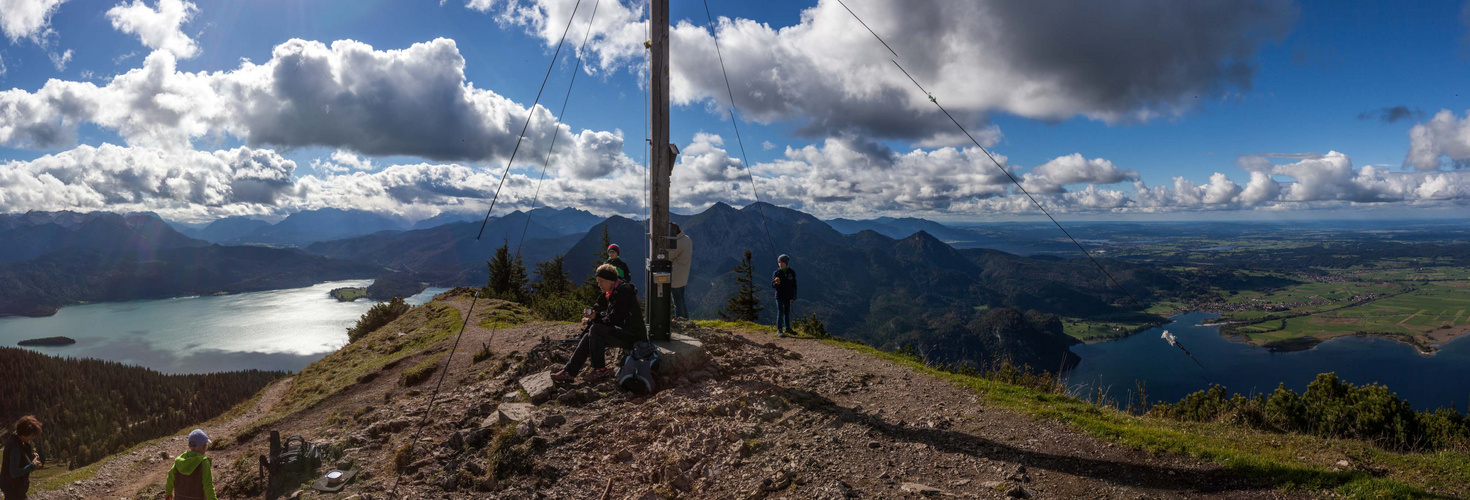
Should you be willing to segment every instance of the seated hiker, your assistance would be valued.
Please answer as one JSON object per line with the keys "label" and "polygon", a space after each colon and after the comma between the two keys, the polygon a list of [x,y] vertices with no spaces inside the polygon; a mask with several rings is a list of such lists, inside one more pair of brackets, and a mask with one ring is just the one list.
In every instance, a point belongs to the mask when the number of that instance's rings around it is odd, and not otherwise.
{"label": "seated hiker", "polygon": [[44,465],[31,442],[40,436],[42,428],[40,423],[35,417],[27,415],[19,419],[14,426],[13,432],[5,436],[3,446],[3,474],[0,474],[0,492],[6,500],[23,500],[27,498],[30,482],[30,474]]}
{"label": "seated hiker", "polygon": [[591,314],[583,319],[584,334],[564,369],[552,375],[553,380],[560,382],[572,382],[590,355],[593,368],[584,377],[589,383],[613,376],[615,369],[606,365],[605,351],[608,347],[631,348],[634,342],[646,339],[646,332],[635,286],[619,278],[617,267],[606,263],[596,269],[596,281],[601,292]]}
{"label": "seated hiker", "polygon": [[620,247],[616,244],[610,244],[607,249],[607,253],[609,257],[606,263],[615,266],[620,280],[626,281],[630,281],[629,267],[620,257]]}
{"label": "seated hiker", "polygon": [[165,500],[217,500],[213,484],[211,459],[205,455],[208,445],[212,442],[202,429],[194,429],[188,436],[189,450],[177,457],[167,476],[165,491]]}

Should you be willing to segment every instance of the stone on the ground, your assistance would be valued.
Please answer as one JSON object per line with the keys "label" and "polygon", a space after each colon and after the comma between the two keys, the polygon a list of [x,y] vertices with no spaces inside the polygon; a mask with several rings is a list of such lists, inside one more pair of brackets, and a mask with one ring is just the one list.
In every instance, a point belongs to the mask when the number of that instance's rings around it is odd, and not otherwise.
{"label": "stone on the ground", "polygon": [[1029,492],[1019,485],[1015,485],[1007,492],[1007,496],[1013,498],[1030,498],[1031,496]]}
{"label": "stone on the ground", "polygon": [[658,341],[653,343],[658,347],[659,359],[659,372],[666,376],[676,376],[682,374],[688,374],[699,370],[709,364],[711,358],[700,340],[683,334],[673,333],[669,341]]}
{"label": "stone on the ground", "polygon": [[455,451],[459,451],[463,449],[464,441],[464,433],[457,431],[450,434],[443,445],[447,448]]}
{"label": "stone on the ground", "polygon": [[907,482],[901,485],[900,490],[907,493],[915,493],[927,496],[931,496],[940,494],[942,490],[922,484]]}
{"label": "stone on the ground", "polygon": [[552,414],[543,418],[540,424],[543,427],[558,427],[566,423],[566,417],[561,414]]}
{"label": "stone on the ground", "polygon": [[536,435],[536,426],[531,420],[525,420],[516,426],[516,434],[522,438],[529,438]]}
{"label": "stone on the ground", "polygon": [[539,373],[528,375],[520,379],[519,383],[522,388],[529,397],[532,403],[537,404],[543,403],[550,397],[555,385],[551,377],[551,371],[545,371]]}
{"label": "stone on the ground", "polygon": [[516,403],[524,401],[525,397],[521,392],[517,391],[513,391],[505,394],[503,397],[504,402],[512,403]]}
{"label": "stone on the ground", "polygon": [[535,410],[535,406],[529,403],[503,403],[497,407],[495,414],[489,416],[481,426],[483,428],[492,427],[496,425],[524,421],[530,418]]}

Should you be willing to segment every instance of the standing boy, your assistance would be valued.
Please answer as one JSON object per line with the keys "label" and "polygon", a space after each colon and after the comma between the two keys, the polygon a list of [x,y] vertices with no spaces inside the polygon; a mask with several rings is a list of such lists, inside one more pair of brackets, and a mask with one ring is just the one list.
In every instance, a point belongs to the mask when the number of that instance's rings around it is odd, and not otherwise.
{"label": "standing boy", "polygon": [[619,279],[623,281],[630,281],[629,267],[620,257],[620,247],[616,244],[610,244],[607,249],[608,259],[605,263],[615,266],[617,269]]}
{"label": "standing boy", "polygon": [[797,290],[796,272],[789,267],[789,255],[782,254],[778,258],[778,268],[773,274],[772,286],[775,290],[776,298],[778,304],[777,327],[779,336],[784,338],[793,333],[790,326],[791,316],[791,303],[796,298]]}
{"label": "standing boy", "polygon": [[190,450],[177,457],[167,476],[165,500],[216,500],[212,477],[211,459],[205,455],[208,445],[212,442],[202,429],[195,429],[188,435],[188,443]]}

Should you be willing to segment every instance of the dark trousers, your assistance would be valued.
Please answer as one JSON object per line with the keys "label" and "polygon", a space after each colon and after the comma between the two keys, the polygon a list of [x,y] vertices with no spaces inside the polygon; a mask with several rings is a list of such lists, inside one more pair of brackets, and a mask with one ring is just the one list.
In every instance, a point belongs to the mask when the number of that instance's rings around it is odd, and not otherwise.
{"label": "dark trousers", "polygon": [[782,331],[791,332],[791,308],[792,300],[788,299],[784,300],[778,298],[777,326],[778,332]]}
{"label": "dark trousers", "polygon": [[19,486],[15,486],[0,488],[0,495],[3,495],[4,500],[26,500],[28,497],[28,492],[29,486]]}
{"label": "dark trousers", "polygon": [[685,287],[672,288],[672,300],[674,308],[674,315],[675,317],[687,319],[688,317],[687,305],[685,297]]}
{"label": "dark trousers", "polygon": [[593,369],[598,369],[606,367],[605,352],[608,347],[631,348],[636,340],[634,335],[622,329],[599,323],[594,323],[582,338],[574,352],[564,368],[568,374],[577,375],[590,355]]}

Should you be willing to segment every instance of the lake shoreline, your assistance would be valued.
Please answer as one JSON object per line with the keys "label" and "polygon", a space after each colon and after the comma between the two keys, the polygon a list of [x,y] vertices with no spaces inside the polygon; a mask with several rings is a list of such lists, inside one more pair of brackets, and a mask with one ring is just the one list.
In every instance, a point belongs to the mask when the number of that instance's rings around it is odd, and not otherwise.
{"label": "lake shoreline", "polygon": [[[20,348],[51,355],[97,359],[139,366],[171,374],[209,373],[250,369],[296,371],[347,343],[347,331],[374,305],[371,301],[339,302],[327,294],[332,288],[369,286],[371,280],[328,281],[300,288],[241,293],[221,296],[203,295],[119,302],[99,302],[65,307],[52,317],[13,317],[0,319],[0,344],[15,346],[18,341],[61,336],[72,337],[78,343],[64,346],[26,346]],[[443,289],[437,288],[404,299],[411,305],[424,303]]]}
{"label": "lake shoreline", "polygon": [[[1421,411],[1454,405],[1466,407],[1465,394],[1470,393],[1470,339],[1458,330],[1436,336],[1432,352],[1392,335],[1338,335],[1325,340],[1313,338],[1294,340],[1295,345],[1264,346],[1220,333],[1218,327],[1206,326],[1215,314],[1198,312],[1173,316],[1170,324],[1122,339],[1073,345],[1071,350],[1081,358],[1078,366],[1066,374],[1071,381],[1091,387],[1111,388],[1115,392],[1136,386],[1141,381],[1147,385],[1150,399],[1172,402],[1217,383],[1241,394],[1269,393],[1282,384],[1301,393],[1318,374],[1332,372],[1357,385],[1376,383],[1384,385]],[[1159,332],[1167,329],[1176,335],[1191,357],[1158,338]]]}
{"label": "lake shoreline", "polygon": [[105,301],[77,301],[59,305],[43,304],[11,304],[0,308],[0,319],[11,318],[42,318],[56,316],[64,307],[94,304],[113,304],[133,302],[198,297],[213,297],[237,295],[247,293],[264,292],[305,288],[328,282],[374,280],[376,278],[347,278],[326,280],[298,285],[256,289],[224,290],[208,293],[195,293],[169,294],[160,296],[138,297],[125,300]]}

